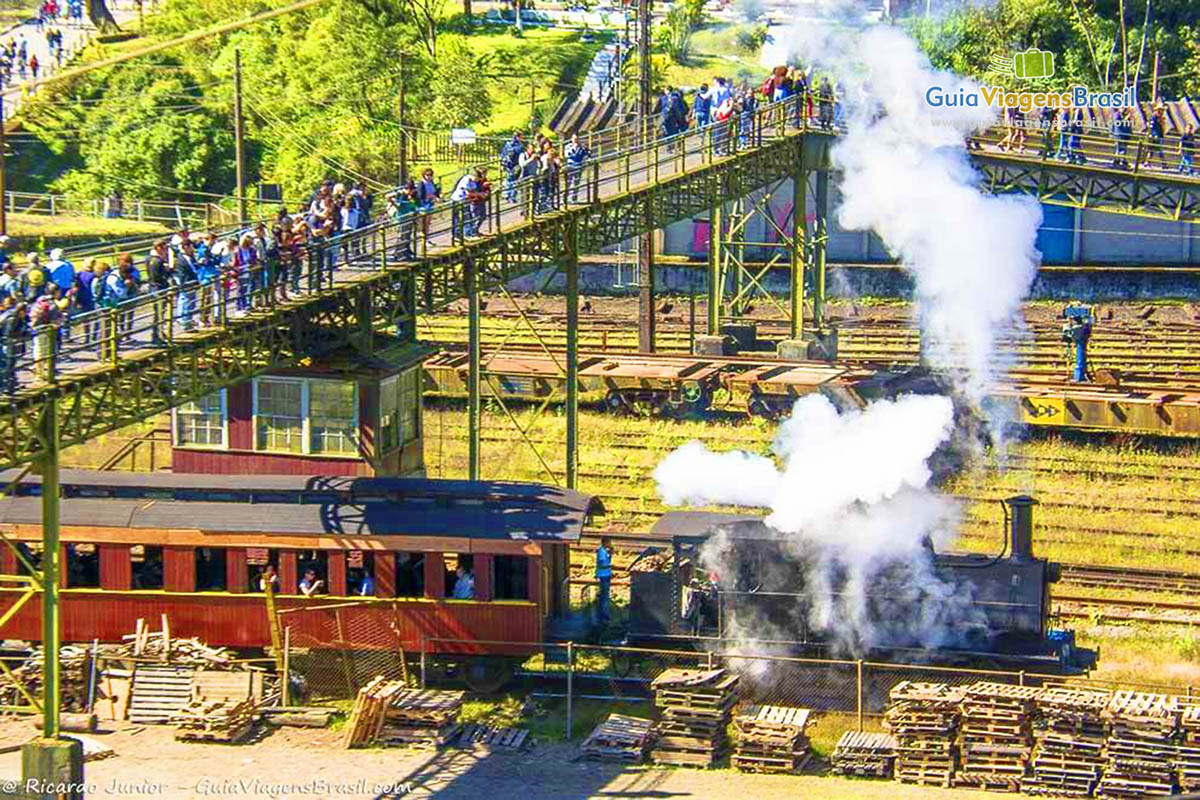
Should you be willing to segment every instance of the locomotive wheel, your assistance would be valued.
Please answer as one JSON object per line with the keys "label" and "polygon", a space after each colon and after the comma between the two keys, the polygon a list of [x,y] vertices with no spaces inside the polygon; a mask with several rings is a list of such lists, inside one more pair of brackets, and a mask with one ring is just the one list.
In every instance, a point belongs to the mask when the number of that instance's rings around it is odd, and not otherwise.
{"label": "locomotive wheel", "polygon": [[762,398],[754,397],[749,400],[748,405],[748,412],[751,417],[760,417],[766,419],[771,419],[771,414],[768,404]]}
{"label": "locomotive wheel", "polygon": [[512,662],[507,659],[483,657],[478,657],[467,663],[462,670],[462,676],[465,683],[471,691],[482,694],[492,694],[499,691],[513,679],[514,670]]}
{"label": "locomotive wheel", "polygon": [[617,389],[611,389],[606,396],[606,404],[611,411],[618,413],[628,411],[628,404]]}

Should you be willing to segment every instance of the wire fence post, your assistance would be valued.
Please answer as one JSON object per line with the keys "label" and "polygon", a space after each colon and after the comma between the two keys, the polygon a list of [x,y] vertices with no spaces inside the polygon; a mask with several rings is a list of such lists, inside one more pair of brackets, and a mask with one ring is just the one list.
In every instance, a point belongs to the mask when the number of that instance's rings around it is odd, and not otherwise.
{"label": "wire fence post", "polygon": [[861,733],[864,729],[865,700],[864,693],[865,684],[864,679],[864,663],[862,659],[856,661],[857,705],[857,730]]}
{"label": "wire fence post", "polygon": [[281,705],[285,707],[290,706],[290,635],[291,625],[285,627],[283,641],[283,654],[282,658],[283,672],[281,683]]}
{"label": "wire fence post", "polygon": [[423,690],[427,685],[427,658],[426,653],[427,649],[425,636],[423,634],[420,641],[421,646],[420,653],[420,685]]}
{"label": "wire fence post", "polygon": [[1021,670],[1019,673],[1019,686],[1023,687],[1027,684],[1025,678],[1026,674],[1025,670]]}
{"label": "wire fence post", "polygon": [[566,735],[566,740],[569,741],[573,738],[573,677],[574,667],[573,663],[574,651],[574,645],[570,640],[567,644],[567,662]]}

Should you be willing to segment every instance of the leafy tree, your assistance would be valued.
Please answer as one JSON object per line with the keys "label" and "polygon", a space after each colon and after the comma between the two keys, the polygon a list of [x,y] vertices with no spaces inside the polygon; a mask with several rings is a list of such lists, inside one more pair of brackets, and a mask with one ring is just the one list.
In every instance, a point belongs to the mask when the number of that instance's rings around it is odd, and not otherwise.
{"label": "leafy tree", "polygon": [[487,54],[477,54],[464,39],[458,37],[446,40],[439,57],[432,67],[430,90],[433,98],[429,108],[432,121],[439,127],[463,127],[487,121],[492,114],[492,100],[486,91],[481,91],[476,77],[485,73],[490,59]]}

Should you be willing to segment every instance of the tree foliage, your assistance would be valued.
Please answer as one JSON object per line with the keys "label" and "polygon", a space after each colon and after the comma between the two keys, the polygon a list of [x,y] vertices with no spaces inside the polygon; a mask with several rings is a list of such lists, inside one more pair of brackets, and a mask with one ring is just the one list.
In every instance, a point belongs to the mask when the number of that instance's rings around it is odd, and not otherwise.
{"label": "tree foliage", "polygon": [[[1015,79],[989,71],[992,55],[1009,55],[1032,47],[1055,53],[1055,76],[1043,84],[1050,89],[1080,84],[1096,89],[1116,90],[1137,80],[1140,97],[1149,98],[1156,54],[1159,61],[1159,94],[1168,97],[1193,96],[1200,91],[1200,3],[1190,0],[1046,0],[1001,0],[993,5],[968,7],[938,18],[915,17],[906,23],[936,66],[1003,84],[1016,85]],[[1122,37],[1121,10],[1125,23]]]}

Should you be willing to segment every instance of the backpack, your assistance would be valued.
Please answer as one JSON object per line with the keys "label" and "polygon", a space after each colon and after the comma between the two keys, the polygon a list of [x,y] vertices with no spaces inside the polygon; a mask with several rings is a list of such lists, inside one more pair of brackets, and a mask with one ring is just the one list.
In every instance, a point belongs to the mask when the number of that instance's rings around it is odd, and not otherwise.
{"label": "backpack", "polygon": [[521,151],[515,141],[510,141],[505,146],[501,154],[501,164],[504,169],[510,172],[517,168]]}

